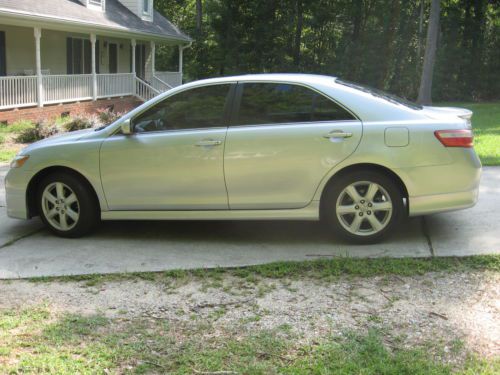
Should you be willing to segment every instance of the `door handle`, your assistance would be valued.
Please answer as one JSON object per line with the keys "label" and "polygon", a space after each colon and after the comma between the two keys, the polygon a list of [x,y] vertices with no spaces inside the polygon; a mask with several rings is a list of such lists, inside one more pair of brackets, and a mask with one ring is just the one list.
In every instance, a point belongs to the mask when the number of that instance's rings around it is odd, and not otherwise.
{"label": "door handle", "polygon": [[352,137],[353,133],[351,132],[345,132],[341,130],[334,130],[326,134],[322,137],[329,139],[334,138],[339,138],[343,139],[344,138],[348,138]]}
{"label": "door handle", "polygon": [[196,143],[195,146],[201,147],[212,146],[217,146],[222,144],[222,142],[221,140],[205,139]]}

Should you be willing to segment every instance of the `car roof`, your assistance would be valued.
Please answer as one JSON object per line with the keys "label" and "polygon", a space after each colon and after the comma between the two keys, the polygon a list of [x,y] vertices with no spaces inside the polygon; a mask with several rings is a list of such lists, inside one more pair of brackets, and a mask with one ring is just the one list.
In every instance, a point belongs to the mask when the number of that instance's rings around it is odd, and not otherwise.
{"label": "car roof", "polygon": [[210,78],[196,81],[191,83],[196,85],[222,83],[239,81],[240,82],[256,81],[283,82],[290,82],[316,84],[323,83],[327,80],[333,83],[337,77],[322,75],[298,73],[266,73],[264,74],[251,74],[234,76]]}

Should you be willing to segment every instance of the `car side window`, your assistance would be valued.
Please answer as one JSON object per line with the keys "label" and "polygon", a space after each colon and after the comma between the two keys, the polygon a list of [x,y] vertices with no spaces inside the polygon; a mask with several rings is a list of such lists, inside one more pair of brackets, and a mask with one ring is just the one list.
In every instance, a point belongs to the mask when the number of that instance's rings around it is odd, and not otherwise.
{"label": "car side window", "polygon": [[236,125],[296,123],[323,121],[355,120],[352,114],[331,100],[317,92],[303,86],[285,83],[244,83],[243,90],[238,117],[236,121]]}
{"label": "car side window", "polygon": [[225,116],[225,108],[230,86],[229,84],[220,84],[194,88],[171,96],[150,108],[138,116],[133,121],[134,131],[140,133],[146,132],[176,130],[206,128],[224,126]]}

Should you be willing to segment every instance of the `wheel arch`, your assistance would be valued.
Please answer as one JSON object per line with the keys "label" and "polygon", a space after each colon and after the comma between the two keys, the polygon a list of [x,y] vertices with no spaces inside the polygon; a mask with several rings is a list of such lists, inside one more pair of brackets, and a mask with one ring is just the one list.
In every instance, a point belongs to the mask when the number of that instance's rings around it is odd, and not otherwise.
{"label": "wheel arch", "polygon": [[396,174],[395,172],[388,168],[379,164],[369,163],[359,163],[346,166],[339,170],[331,176],[329,178],[327,182],[325,183],[321,192],[320,201],[320,217],[322,217],[322,204],[325,193],[330,185],[334,183],[334,180],[340,176],[350,173],[355,172],[368,171],[373,172],[377,172],[389,178],[395,182],[406,201],[406,208],[407,214],[409,209],[409,196],[407,188],[401,177]]}
{"label": "wheel arch", "polygon": [[35,174],[31,179],[28,184],[26,192],[26,198],[28,213],[28,217],[30,218],[38,215],[38,211],[36,201],[37,190],[40,183],[45,177],[51,174],[56,173],[65,173],[70,174],[76,177],[82,181],[87,187],[91,193],[94,197],[96,202],[100,205],[100,201],[98,197],[97,193],[95,189],[88,179],[81,173],[76,170],[69,167],[63,166],[51,166],[42,169]]}

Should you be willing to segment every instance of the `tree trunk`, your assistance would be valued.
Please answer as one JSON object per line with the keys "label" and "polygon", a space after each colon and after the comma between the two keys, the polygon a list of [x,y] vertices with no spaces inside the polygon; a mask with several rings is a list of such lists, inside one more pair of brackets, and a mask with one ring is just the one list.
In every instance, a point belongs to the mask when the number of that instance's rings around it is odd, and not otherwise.
{"label": "tree trunk", "polygon": [[200,33],[201,35],[202,25],[202,0],[196,0],[196,29],[199,35]]}
{"label": "tree trunk", "polygon": [[302,34],[303,24],[303,5],[302,0],[296,0],[296,10],[297,20],[294,44],[293,59],[294,57],[294,65],[298,68],[300,64],[300,50]]}
{"label": "tree trunk", "polygon": [[418,103],[428,105],[432,103],[431,93],[432,89],[432,83],[438,36],[440,15],[440,0],[432,0],[428,27],[427,32],[424,61],[418,98]]}

